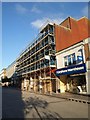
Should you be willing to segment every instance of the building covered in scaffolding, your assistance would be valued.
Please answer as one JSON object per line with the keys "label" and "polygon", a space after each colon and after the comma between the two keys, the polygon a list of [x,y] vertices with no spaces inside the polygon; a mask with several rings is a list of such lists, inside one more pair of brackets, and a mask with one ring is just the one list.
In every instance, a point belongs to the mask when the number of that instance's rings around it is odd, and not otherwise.
{"label": "building covered in scaffolding", "polygon": [[26,90],[37,92],[48,93],[52,92],[56,92],[56,77],[53,71],[56,69],[56,59],[55,55],[56,51],[55,45],[54,28],[54,23],[47,22],[43,27],[42,27],[37,38],[35,39],[33,43],[28,45],[28,46],[20,55],[17,59],[16,62],[17,62],[16,71],[16,76],[15,78],[16,82],[21,89]]}

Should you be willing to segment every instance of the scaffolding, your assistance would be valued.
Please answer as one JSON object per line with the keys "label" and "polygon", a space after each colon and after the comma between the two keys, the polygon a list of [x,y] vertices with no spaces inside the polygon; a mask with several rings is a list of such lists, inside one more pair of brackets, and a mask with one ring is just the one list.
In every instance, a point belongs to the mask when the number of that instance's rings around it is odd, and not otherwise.
{"label": "scaffolding", "polygon": [[[19,57],[17,60],[17,72],[16,70],[17,76],[22,76],[21,79],[25,79],[24,78],[29,80],[29,84],[31,83],[33,85],[33,89],[34,91],[34,87],[37,86],[38,88],[37,92],[41,90],[44,83],[52,80],[54,79],[55,81],[55,75],[52,75],[51,70],[56,68],[56,55],[55,57],[56,50],[55,46],[54,29],[54,25],[50,23],[50,24],[48,23],[41,31],[35,41],[27,47]],[[48,90],[51,91],[53,90]]]}

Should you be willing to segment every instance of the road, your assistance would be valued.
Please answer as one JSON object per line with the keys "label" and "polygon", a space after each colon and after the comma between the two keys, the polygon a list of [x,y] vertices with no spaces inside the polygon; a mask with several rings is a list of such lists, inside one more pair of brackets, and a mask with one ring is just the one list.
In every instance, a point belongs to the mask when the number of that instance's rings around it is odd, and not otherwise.
{"label": "road", "polygon": [[69,101],[64,99],[52,97],[38,94],[27,92],[23,91],[23,92],[19,90],[10,88],[3,88],[2,91],[2,117],[5,118],[40,118],[40,120],[43,120],[45,118],[51,119],[56,118],[60,120],[62,120],[66,118],[72,118],[70,119],[77,118],[88,118],[88,104],[76,102],[74,101]]}

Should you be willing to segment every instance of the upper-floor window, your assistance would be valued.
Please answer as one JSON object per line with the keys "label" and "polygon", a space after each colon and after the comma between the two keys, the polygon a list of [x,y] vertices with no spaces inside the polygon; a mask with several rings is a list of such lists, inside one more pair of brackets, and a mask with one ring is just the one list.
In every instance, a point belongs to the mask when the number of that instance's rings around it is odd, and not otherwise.
{"label": "upper-floor window", "polygon": [[83,51],[84,50],[80,49],[78,51],[77,59],[77,63],[79,63],[83,61]]}
{"label": "upper-floor window", "polygon": [[44,47],[44,40],[42,40],[42,47]]}
{"label": "upper-floor window", "polygon": [[76,64],[76,60],[75,53],[68,55],[64,57],[64,65],[66,66]]}
{"label": "upper-floor window", "polygon": [[72,55],[72,64],[76,64],[76,57],[74,52]]}
{"label": "upper-floor window", "polygon": [[51,24],[49,27],[49,33],[52,34],[53,32],[53,26]]}
{"label": "upper-floor window", "polygon": [[45,45],[49,44],[48,43],[48,39],[46,37],[45,41]]}
{"label": "upper-floor window", "polygon": [[68,64],[68,56],[65,56],[64,59],[64,65],[67,66]]}
{"label": "upper-floor window", "polygon": [[55,56],[51,56],[50,59],[50,65],[55,65],[56,61],[56,57]]}

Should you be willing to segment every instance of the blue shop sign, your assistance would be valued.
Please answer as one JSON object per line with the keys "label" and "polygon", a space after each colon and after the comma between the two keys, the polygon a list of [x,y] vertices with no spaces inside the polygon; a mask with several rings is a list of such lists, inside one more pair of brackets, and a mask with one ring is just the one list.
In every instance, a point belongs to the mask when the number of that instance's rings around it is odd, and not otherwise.
{"label": "blue shop sign", "polygon": [[56,72],[56,76],[65,75],[75,74],[84,73],[86,72],[86,67],[85,63],[83,64],[82,64],[70,66],[66,68],[57,69]]}

